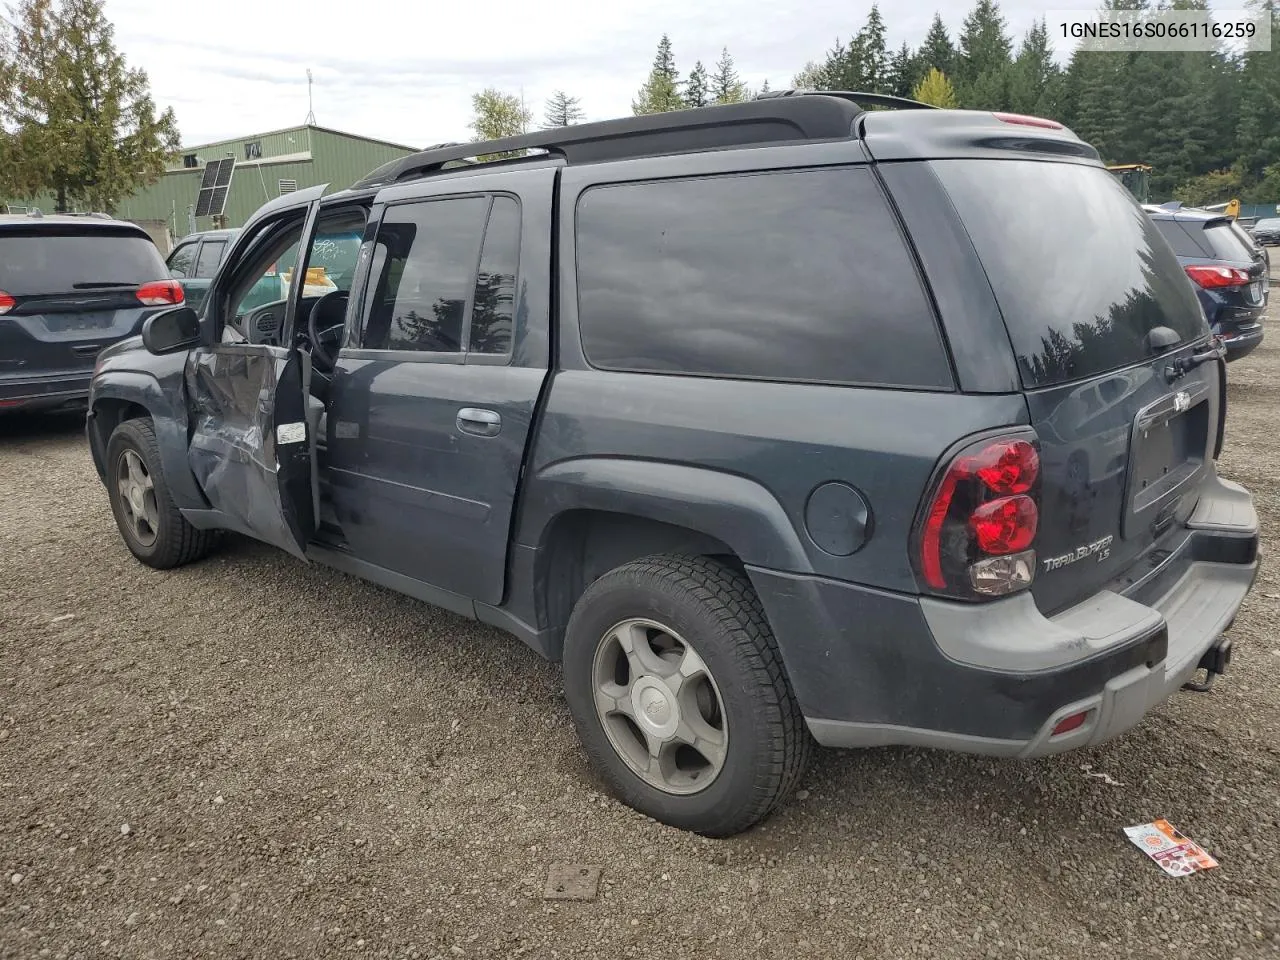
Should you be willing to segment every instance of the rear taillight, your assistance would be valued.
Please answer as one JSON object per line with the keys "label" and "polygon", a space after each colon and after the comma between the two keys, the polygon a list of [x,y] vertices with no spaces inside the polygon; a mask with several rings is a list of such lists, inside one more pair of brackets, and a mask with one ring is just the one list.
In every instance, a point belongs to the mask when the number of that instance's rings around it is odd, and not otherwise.
{"label": "rear taillight", "polygon": [[918,527],[917,559],[920,575],[933,592],[970,599],[1005,595],[1030,586],[1035,574],[1035,552],[1031,549],[1038,527],[1039,455],[1032,435],[987,439],[968,446],[954,456],[936,483]]}
{"label": "rear taillight", "polygon": [[992,115],[997,119],[1005,123],[1051,129],[1061,130],[1066,128],[1061,123],[1046,118],[1003,112],[997,112]]}
{"label": "rear taillight", "polygon": [[1248,272],[1242,269],[1233,267],[1204,265],[1194,265],[1185,267],[1185,271],[1190,278],[1201,287],[1205,289],[1241,286],[1250,283],[1250,277]]}
{"label": "rear taillight", "polygon": [[0,315],[8,313],[16,304],[16,300],[10,295],[0,290]]}
{"label": "rear taillight", "polygon": [[136,290],[136,298],[145,305],[156,306],[180,304],[184,301],[184,292],[180,283],[173,279],[166,279],[143,284]]}

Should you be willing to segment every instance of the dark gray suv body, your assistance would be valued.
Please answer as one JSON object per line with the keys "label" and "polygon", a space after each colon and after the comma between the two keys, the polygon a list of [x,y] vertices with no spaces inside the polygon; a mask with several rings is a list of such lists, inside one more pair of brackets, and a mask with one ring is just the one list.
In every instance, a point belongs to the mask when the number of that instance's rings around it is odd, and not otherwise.
{"label": "dark gray suv body", "polygon": [[0,217],[0,412],[84,405],[96,357],[103,348],[138,333],[144,320],[161,308],[182,301],[181,290],[167,281],[168,273],[152,240],[139,226],[100,215],[4,215]]}
{"label": "dark gray suv body", "polygon": [[[1256,575],[1258,530],[1250,493],[1216,475],[1225,415],[1225,366],[1182,269],[1149,220],[1077,137],[1046,120],[959,111],[863,111],[864,95],[806,95],[572,128],[478,146],[440,148],[390,164],[343,194],[304,191],[264,205],[230,250],[199,319],[180,310],[155,320],[142,339],[111,350],[95,380],[88,434],[126,543],[144,562],[169,567],[201,556],[216,529],[234,530],[507,630],[564,665],[566,698],[587,752],[625,802],[667,822],[714,835],[739,831],[769,813],[796,784],[811,745],[917,744],[1007,756],[1037,756],[1098,742],[1127,729],[1202,668],[1225,669],[1227,630]],[[279,303],[238,310],[260,273],[301,242],[316,268]],[[363,231],[355,269],[323,266],[330,238]],[[464,158],[533,147],[547,154],[473,165]],[[349,289],[327,289],[328,276],[352,277]]]}

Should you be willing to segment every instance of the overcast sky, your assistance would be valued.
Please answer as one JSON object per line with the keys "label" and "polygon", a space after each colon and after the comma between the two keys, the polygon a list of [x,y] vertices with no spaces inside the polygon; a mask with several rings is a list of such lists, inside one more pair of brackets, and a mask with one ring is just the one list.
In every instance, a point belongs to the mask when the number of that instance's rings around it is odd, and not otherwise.
{"label": "overcast sky", "polygon": [[[175,108],[185,146],[300,124],[307,115],[307,67],[314,75],[314,110],[318,124],[413,146],[470,138],[471,96],[489,85],[521,95],[541,123],[545,99],[558,87],[579,98],[589,121],[628,115],[632,98],[648,72],[660,34],[669,33],[682,75],[699,59],[710,68],[727,45],[748,85],[786,86],[807,60],[819,59],[837,37],[847,38],[864,23],[870,0],[810,0],[802,6],[771,0],[549,0],[538,2],[504,0],[440,3],[385,0],[238,0],[160,5],[159,0],[107,0],[106,13],[116,26],[118,44],[131,64],[147,70],[157,103]],[[891,47],[921,41],[936,8],[955,36],[972,2],[890,1],[880,3]],[[1034,19],[1048,9],[1093,6],[1092,2],[1005,0],[1000,4],[1012,35],[1019,39]]]}

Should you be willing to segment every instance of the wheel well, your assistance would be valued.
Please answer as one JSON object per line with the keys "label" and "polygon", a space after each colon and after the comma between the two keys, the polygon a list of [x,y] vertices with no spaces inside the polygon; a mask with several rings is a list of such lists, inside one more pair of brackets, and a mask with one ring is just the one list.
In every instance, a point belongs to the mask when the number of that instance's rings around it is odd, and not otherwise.
{"label": "wheel well", "polygon": [[93,416],[90,422],[91,428],[96,432],[100,450],[105,454],[107,444],[116,427],[128,420],[138,418],[151,418],[151,412],[139,403],[112,398],[104,398],[96,401],[93,406]]}
{"label": "wheel well", "polygon": [[654,554],[676,554],[711,557],[741,572],[743,564],[731,548],[719,539],[697,531],[637,516],[592,510],[573,510],[560,515],[553,522],[543,539],[536,581],[540,612],[545,623],[562,632],[578,599],[591,583],[622,564]]}

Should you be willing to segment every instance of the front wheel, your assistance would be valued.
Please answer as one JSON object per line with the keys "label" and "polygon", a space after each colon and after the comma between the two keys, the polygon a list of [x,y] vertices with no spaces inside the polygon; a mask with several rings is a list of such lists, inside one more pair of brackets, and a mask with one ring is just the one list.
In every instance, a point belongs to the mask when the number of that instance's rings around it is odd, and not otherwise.
{"label": "front wheel", "polygon": [[662,822],[709,836],[729,836],[748,828],[771,814],[797,785],[813,745],[784,672],[781,657],[758,599],[745,576],[707,558],[660,556],[625,564],[593,583],[576,604],[567,629],[564,652],[565,692],[577,731],[591,760],[618,797],[635,809]]}
{"label": "front wheel", "polygon": [[194,529],[182,515],[171,497],[163,472],[159,448],[152,424],[148,419],[126,420],[115,428],[108,441],[106,458],[108,493],[113,513],[123,539],[136,558],[153,568],[168,569],[192,562],[205,556],[212,546],[216,532]]}

